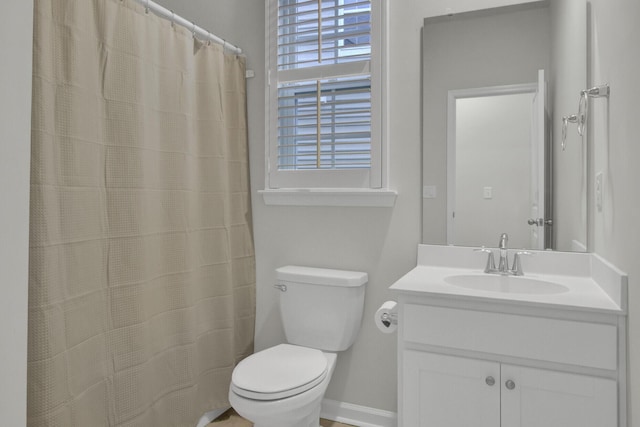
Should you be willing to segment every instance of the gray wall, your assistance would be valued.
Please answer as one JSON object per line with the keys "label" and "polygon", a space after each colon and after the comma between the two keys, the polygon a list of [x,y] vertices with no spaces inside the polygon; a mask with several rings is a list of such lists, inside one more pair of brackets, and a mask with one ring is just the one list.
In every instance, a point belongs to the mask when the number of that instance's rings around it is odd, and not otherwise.
{"label": "gray wall", "polygon": [[[425,77],[423,85],[423,185],[435,185],[437,189],[437,198],[423,200],[423,217],[422,242],[446,245],[447,181],[447,95],[450,90],[537,82],[539,69],[549,70],[550,54],[550,17],[548,8],[537,7],[487,14],[483,12],[426,19],[423,33],[423,72]],[[492,245],[488,241],[483,245]]]}
{"label": "gray wall", "polygon": [[0,162],[0,194],[2,198],[2,207],[0,211],[0,263],[2,295],[0,299],[0,378],[2,382],[0,389],[0,424],[15,426],[25,425],[26,420],[26,379],[27,333],[28,248],[30,153],[32,32],[33,0],[15,0],[2,3],[3,9],[0,15],[0,52],[2,56],[0,64]]}
{"label": "gray wall", "polygon": [[[589,146],[592,151],[589,174],[590,199],[589,204],[590,234],[593,238],[592,249],[629,274],[629,314],[630,402],[633,427],[640,427],[640,226],[638,222],[638,211],[640,207],[640,168],[638,164],[640,153],[638,126],[640,87],[638,83],[638,71],[640,67],[640,27],[637,22],[640,12],[640,3],[636,0],[591,0],[590,47],[589,52],[590,68],[589,85],[596,85],[609,82],[611,89],[610,100],[600,99],[591,101],[592,123]],[[604,177],[603,208],[601,212],[596,209],[593,194],[593,179],[596,172],[602,172]]]}

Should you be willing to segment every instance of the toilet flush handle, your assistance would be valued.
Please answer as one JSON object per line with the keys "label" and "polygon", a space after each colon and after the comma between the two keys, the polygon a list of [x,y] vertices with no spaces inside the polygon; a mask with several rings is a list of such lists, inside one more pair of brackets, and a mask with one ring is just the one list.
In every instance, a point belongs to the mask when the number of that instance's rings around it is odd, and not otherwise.
{"label": "toilet flush handle", "polygon": [[274,288],[278,289],[283,292],[286,292],[287,290],[287,286],[284,284],[274,284]]}

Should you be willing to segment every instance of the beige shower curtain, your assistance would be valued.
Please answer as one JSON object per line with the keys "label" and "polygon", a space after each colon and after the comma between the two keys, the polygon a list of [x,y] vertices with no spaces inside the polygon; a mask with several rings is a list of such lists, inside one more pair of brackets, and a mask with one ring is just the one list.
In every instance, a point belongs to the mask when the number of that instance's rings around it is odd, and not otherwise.
{"label": "beige shower curtain", "polygon": [[32,426],[194,426],[202,413],[226,406],[230,376],[235,363],[252,352],[255,309],[255,261],[252,241],[248,174],[244,59],[193,39],[189,30],[171,25],[128,0],[35,0],[29,309],[28,420]]}

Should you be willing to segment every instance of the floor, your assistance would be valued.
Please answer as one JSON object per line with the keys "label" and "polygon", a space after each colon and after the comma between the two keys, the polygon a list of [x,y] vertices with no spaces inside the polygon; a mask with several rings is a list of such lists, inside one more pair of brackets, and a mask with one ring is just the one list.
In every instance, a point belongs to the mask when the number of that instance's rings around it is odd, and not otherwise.
{"label": "floor", "polygon": [[[239,416],[233,409],[230,409],[215,420],[211,423],[210,423],[208,427],[252,427],[253,424]],[[357,427],[355,426],[349,425],[327,420],[321,419],[319,424],[323,427]]]}

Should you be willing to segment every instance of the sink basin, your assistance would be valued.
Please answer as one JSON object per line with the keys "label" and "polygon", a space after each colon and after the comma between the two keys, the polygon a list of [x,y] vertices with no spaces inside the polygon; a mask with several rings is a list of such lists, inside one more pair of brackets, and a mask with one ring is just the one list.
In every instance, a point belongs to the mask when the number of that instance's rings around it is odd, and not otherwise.
{"label": "sink basin", "polygon": [[445,277],[444,281],[451,285],[476,290],[491,292],[517,294],[557,294],[567,292],[569,289],[565,286],[557,283],[517,276],[505,276],[488,274],[482,275],[456,275]]}

